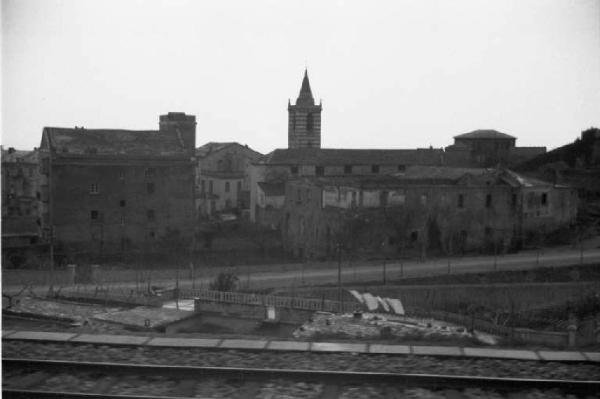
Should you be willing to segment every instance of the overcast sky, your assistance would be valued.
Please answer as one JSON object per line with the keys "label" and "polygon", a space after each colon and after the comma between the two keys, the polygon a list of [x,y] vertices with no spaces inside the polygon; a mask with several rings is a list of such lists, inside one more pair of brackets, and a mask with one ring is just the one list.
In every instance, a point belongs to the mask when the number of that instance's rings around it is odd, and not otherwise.
{"label": "overcast sky", "polygon": [[24,149],[39,146],[43,126],[101,128],[158,129],[158,115],[173,110],[197,115],[197,145],[212,141],[237,141],[264,152],[287,146],[287,101],[297,97],[306,64],[315,98],[323,100],[322,147],[353,148],[407,148],[450,145],[455,135],[481,128],[492,128],[518,137],[517,145],[557,147],[572,141],[589,126],[600,127],[600,0],[389,1],[168,1],[2,0],[2,144]]}

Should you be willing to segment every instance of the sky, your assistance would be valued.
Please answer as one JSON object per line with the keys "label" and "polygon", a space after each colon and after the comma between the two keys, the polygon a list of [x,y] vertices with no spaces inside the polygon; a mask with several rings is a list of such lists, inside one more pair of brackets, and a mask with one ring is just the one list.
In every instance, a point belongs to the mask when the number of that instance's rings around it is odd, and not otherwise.
{"label": "sky", "polygon": [[238,141],[264,153],[287,146],[287,102],[296,100],[306,66],[316,101],[322,100],[322,146],[330,148],[392,148],[443,147],[452,144],[453,136],[477,129],[495,129],[517,137],[517,145],[557,147],[573,141],[587,127],[600,127],[600,0],[465,0],[321,1],[242,0],[238,1],[30,0],[2,0],[1,144],[27,150],[39,145],[43,126],[139,129],[158,129],[158,116],[172,110],[197,115],[197,146],[210,141]]}

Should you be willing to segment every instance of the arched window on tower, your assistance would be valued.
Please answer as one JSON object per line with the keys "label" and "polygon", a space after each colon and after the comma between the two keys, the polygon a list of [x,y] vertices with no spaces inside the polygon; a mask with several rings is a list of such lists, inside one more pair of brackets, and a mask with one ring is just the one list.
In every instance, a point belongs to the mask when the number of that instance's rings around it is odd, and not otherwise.
{"label": "arched window on tower", "polygon": [[296,116],[295,112],[292,112],[292,116],[291,114],[292,120],[292,130],[295,131],[296,127]]}
{"label": "arched window on tower", "polygon": [[314,121],[314,117],[312,113],[308,113],[307,116],[306,129],[308,132],[312,132],[313,130]]}

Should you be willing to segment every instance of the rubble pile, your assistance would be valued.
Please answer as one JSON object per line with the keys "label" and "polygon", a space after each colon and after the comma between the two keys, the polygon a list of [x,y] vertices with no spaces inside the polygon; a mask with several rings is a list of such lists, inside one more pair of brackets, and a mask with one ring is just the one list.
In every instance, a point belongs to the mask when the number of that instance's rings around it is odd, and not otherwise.
{"label": "rubble pile", "polygon": [[463,340],[491,344],[495,344],[496,340],[492,336],[476,333],[472,334],[463,327],[444,322],[440,322],[432,319],[422,319],[399,316],[356,312],[352,314],[344,314],[340,315],[324,312],[317,312],[311,319],[293,332],[294,338],[309,339],[331,337],[351,339],[388,340],[404,341],[423,340],[435,341],[454,340]]}

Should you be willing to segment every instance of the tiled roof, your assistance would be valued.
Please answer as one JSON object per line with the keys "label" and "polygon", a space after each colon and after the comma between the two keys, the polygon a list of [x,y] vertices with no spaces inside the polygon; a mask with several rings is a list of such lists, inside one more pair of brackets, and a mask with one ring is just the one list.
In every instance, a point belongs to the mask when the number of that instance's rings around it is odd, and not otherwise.
{"label": "tiled roof", "polygon": [[185,155],[185,150],[183,144],[176,135],[154,130],[141,131],[108,129],[95,129],[47,127],[43,130],[48,137],[50,147],[62,155],[126,155],[149,156],[164,156]]}
{"label": "tiled roof", "polygon": [[[330,185],[341,186],[345,185],[349,186],[365,188],[397,187],[408,185],[434,185],[438,184],[445,185],[449,185],[458,184],[464,178],[469,176],[480,177],[493,178],[495,182],[501,182],[517,187],[552,186],[552,184],[536,179],[523,176],[507,169],[479,168],[461,168],[443,167],[414,166],[406,168],[405,172],[400,173],[390,176],[381,175],[367,176],[342,176],[320,177],[307,177],[299,179],[298,181],[308,181],[320,186]],[[474,180],[476,181],[483,182],[483,180]]]}
{"label": "tiled roof", "polygon": [[456,139],[517,139],[513,136],[490,129],[481,129],[479,130],[475,130],[471,132],[455,136],[453,137]]}
{"label": "tiled roof", "polygon": [[214,152],[219,151],[231,145],[238,144],[235,142],[209,142],[201,146],[196,149],[196,155],[202,157]]}
{"label": "tiled roof", "polygon": [[243,145],[237,142],[209,142],[196,149],[196,155],[199,157],[204,157],[229,147],[232,146],[238,146],[243,148],[246,150],[250,151],[254,154],[251,158],[256,158],[262,155],[258,152],[254,150],[247,145]]}
{"label": "tiled roof", "polygon": [[295,165],[299,164],[318,165],[370,165],[374,164],[381,165],[405,165],[416,164],[439,165],[443,154],[443,149],[328,149],[306,148],[296,148],[294,149],[277,149],[262,158],[262,162],[268,164],[278,164]]}

